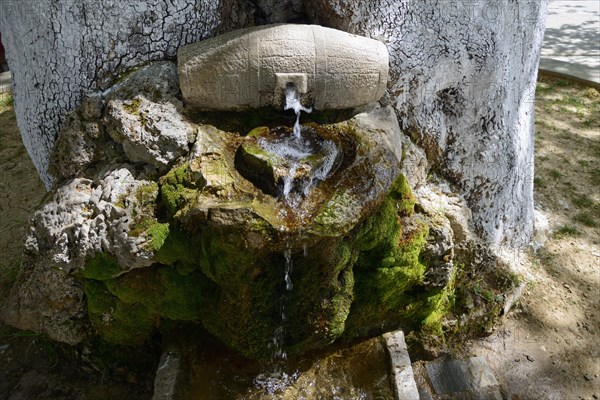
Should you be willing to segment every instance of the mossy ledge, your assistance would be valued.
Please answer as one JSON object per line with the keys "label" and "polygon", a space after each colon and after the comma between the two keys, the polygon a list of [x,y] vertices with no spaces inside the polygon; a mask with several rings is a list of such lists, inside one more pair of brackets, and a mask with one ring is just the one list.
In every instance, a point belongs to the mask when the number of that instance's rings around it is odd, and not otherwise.
{"label": "mossy ledge", "polygon": [[[200,185],[190,181],[186,164],[175,168],[160,180],[160,194],[156,196],[156,187],[143,188],[136,194],[142,207],[150,207],[145,198],[158,198],[153,210],[165,209],[171,217],[165,223],[151,218],[136,225],[155,254],[156,264],[115,276],[122,269],[109,253],[100,253],[88,260],[83,274],[89,317],[98,335],[110,344],[141,345],[166,321],[192,321],[216,336],[225,344],[250,358],[265,359],[271,356],[270,342],[276,328],[281,322],[279,314],[280,300],[283,293],[283,254],[270,248],[254,249],[248,243],[249,232],[234,227],[215,227],[209,223],[199,224],[193,233],[183,229],[174,217],[196,194]],[[437,291],[428,291],[422,286],[426,267],[419,257],[428,235],[426,221],[414,212],[415,200],[404,177],[400,175],[376,212],[343,237],[329,237],[309,243],[307,256],[296,250],[291,254],[295,265],[292,275],[294,289],[288,298],[285,345],[291,355],[326,346],[339,339],[347,340],[376,334],[395,328],[441,332],[442,319],[449,308],[453,285]]]}

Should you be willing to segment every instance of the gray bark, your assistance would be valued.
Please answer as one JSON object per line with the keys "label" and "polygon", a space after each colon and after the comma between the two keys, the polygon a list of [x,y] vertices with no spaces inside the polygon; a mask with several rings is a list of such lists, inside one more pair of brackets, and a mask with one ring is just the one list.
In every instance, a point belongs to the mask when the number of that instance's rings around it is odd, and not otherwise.
{"label": "gray bark", "polygon": [[[475,226],[483,237],[493,243],[523,244],[529,240],[532,230],[533,200],[533,100],[547,1],[485,0],[436,1],[380,0],[361,2],[354,0],[305,0],[304,5],[310,21],[383,40],[389,47],[391,79],[388,88],[402,125],[423,148],[436,169],[457,184],[472,208]],[[45,184],[50,187],[52,180],[48,172],[48,159],[62,119],[79,104],[85,93],[104,89],[117,74],[143,61],[173,58],[178,47],[218,33],[254,23],[281,22],[301,18],[303,10],[299,0],[286,1],[284,6],[271,0],[224,0],[218,3],[207,0],[94,1],[4,0],[1,6],[0,23],[10,65],[14,75],[16,110],[25,145]]]}

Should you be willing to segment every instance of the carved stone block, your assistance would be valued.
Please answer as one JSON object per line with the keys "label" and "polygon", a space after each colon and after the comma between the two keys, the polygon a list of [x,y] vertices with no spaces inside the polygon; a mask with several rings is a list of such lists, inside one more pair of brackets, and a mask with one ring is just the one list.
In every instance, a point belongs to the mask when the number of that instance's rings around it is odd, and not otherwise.
{"label": "carved stone block", "polygon": [[255,27],[232,32],[180,48],[178,54],[178,66],[181,90],[186,105],[199,110],[242,110],[270,106],[280,108],[284,103],[284,88],[289,83],[294,84],[303,104],[319,110],[351,108],[379,100],[385,92],[388,78],[388,52],[386,46],[379,41],[316,25],[291,25],[287,24]]}

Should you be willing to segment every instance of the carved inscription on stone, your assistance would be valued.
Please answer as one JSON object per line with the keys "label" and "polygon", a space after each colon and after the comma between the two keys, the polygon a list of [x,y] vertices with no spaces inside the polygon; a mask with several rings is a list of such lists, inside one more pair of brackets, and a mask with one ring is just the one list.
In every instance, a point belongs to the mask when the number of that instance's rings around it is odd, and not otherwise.
{"label": "carved inscription on stone", "polygon": [[315,25],[272,25],[239,30],[180,48],[178,55],[178,66],[182,93],[185,103],[192,108],[203,110],[239,110],[270,106],[279,108],[283,105],[285,84],[291,83],[295,85],[303,104],[320,109],[338,109],[355,107],[380,99],[385,92],[388,76],[388,54],[386,46],[379,41]]}

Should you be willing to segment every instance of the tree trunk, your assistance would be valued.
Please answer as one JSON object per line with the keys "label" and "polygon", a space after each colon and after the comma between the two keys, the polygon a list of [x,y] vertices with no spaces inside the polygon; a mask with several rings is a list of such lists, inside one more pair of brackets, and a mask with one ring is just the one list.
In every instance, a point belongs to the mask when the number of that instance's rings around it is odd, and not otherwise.
{"label": "tree trunk", "polygon": [[[391,78],[388,89],[402,125],[425,150],[436,171],[453,181],[466,197],[473,212],[475,225],[482,237],[493,243],[522,244],[528,242],[532,231],[533,199],[533,98],[547,2],[506,0],[408,1],[304,0],[309,21],[382,40],[389,46]],[[25,145],[47,188],[53,183],[48,171],[49,154],[65,114],[79,105],[84,93],[104,89],[119,73],[144,61],[174,58],[177,48],[223,31],[253,24],[302,20],[304,11],[298,0],[286,1],[287,8],[271,0],[225,0],[218,3],[209,0],[91,1],[70,1],[33,0],[29,1],[4,1],[1,6],[0,25],[14,79],[16,112]]]}

